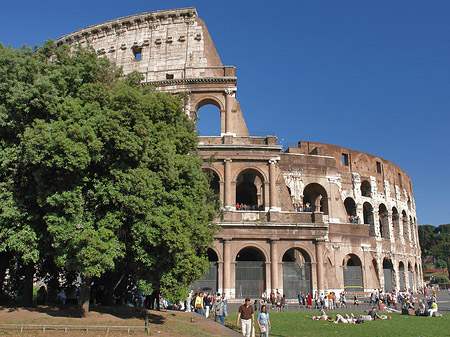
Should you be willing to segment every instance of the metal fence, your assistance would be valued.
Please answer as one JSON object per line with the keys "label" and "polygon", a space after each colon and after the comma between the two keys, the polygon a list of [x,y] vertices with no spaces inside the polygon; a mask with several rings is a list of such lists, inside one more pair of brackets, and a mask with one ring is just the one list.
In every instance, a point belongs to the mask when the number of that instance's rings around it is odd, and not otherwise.
{"label": "metal fence", "polygon": [[300,265],[296,262],[283,262],[283,291],[287,298],[297,298],[298,293],[302,291],[306,294],[312,294],[311,278],[311,266],[309,262]]}
{"label": "metal fence", "polygon": [[344,287],[346,291],[360,291],[364,288],[363,285],[362,269],[361,266],[348,266],[344,268],[343,272],[344,276]]}
{"label": "metal fence", "polygon": [[264,261],[236,261],[236,297],[239,298],[251,297],[252,298],[259,298],[265,286],[264,269]]}

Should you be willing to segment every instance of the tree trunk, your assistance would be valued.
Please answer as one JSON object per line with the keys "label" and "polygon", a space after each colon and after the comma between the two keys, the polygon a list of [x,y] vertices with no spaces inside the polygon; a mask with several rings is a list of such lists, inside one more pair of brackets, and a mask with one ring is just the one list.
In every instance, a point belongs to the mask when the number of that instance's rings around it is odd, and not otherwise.
{"label": "tree trunk", "polygon": [[23,297],[22,302],[23,306],[32,306],[33,296],[33,279],[35,271],[34,263],[31,262],[24,266],[24,269],[25,275],[23,286]]}
{"label": "tree trunk", "polygon": [[88,275],[82,277],[82,282],[81,289],[80,300],[78,304],[81,316],[82,317],[87,317],[87,316],[89,312],[90,292],[91,288],[91,277]]}
{"label": "tree trunk", "polygon": [[106,291],[104,300],[104,304],[108,306],[110,306],[114,305],[114,294],[115,286],[117,278],[117,273],[112,272],[108,272],[106,273],[105,274],[106,278],[105,283]]}

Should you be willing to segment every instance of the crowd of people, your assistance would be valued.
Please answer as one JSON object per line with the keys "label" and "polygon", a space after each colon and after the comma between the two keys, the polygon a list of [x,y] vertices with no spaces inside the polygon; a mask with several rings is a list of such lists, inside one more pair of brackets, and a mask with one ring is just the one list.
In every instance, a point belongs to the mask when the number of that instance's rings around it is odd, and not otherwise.
{"label": "crowd of people", "polygon": [[204,292],[195,293],[191,289],[186,300],[185,311],[188,312],[195,312],[207,318],[213,316],[216,323],[219,319],[222,325],[225,325],[224,319],[227,315],[227,303],[228,301],[225,293],[220,293],[216,292],[215,294]]}
{"label": "crowd of people", "polygon": [[263,205],[249,205],[242,203],[237,203],[236,206],[236,210],[251,211],[264,211],[264,209]]}
{"label": "crowd of people", "polygon": [[297,202],[299,203],[294,203],[293,206],[294,210],[298,212],[312,212],[313,210],[310,203],[308,202],[304,203],[306,204],[304,205],[303,206],[301,202]]}

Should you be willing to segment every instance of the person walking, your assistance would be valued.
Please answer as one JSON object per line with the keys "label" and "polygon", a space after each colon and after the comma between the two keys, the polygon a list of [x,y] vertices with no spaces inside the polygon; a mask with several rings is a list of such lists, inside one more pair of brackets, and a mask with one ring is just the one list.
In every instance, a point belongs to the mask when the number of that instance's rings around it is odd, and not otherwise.
{"label": "person walking", "polygon": [[269,335],[269,331],[271,330],[271,326],[269,317],[269,313],[267,313],[267,310],[265,305],[263,305],[260,312],[257,317],[257,321],[259,328],[260,333],[260,337],[268,337]]}
{"label": "person walking", "polygon": [[203,316],[205,316],[204,305],[203,298],[203,294],[201,291],[196,298],[195,301],[195,312]]}
{"label": "person walking", "polygon": [[224,325],[224,304],[220,295],[220,294],[221,293],[217,294],[216,299],[213,304],[212,306],[212,310],[215,323],[216,322],[220,319],[221,324]]}
{"label": "person walking", "polygon": [[241,327],[243,336],[250,337],[251,337],[252,328],[254,328],[254,313],[253,308],[250,304],[250,298],[247,297],[244,304],[239,307],[236,326],[239,327],[239,319],[241,319]]}

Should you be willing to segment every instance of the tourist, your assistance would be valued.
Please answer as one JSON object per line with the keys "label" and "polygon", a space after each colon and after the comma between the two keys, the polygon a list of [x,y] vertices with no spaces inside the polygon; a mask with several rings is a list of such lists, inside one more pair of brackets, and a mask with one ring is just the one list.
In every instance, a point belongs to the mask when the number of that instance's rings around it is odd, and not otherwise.
{"label": "tourist", "polygon": [[194,308],[195,308],[195,312],[201,315],[205,316],[204,307],[203,294],[204,293],[200,292],[195,299],[195,303]]}
{"label": "tourist", "polygon": [[38,305],[43,304],[45,304],[47,296],[47,292],[45,287],[46,286],[42,285],[37,292],[37,303]]}
{"label": "tourist", "polygon": [[437,302],[436,304],[436,299],[437,298],[433,297],[432,302],[430,308],[429,310],[428,308],[428,316],[433,316],[437,313],[438,309]]}
{"label": "tourist", "polygon": [[237,319],[236,326],[239,327],[239,319],[241,319],[241,327],[243,336],[250,337],[251,335],[252,328],[254,328],[254,313],[253,308],[250,304],[250,298],[247,297],[244,304],[239,307]]}
{"label": "tourist", "polygon": [[328,320],[330,318],[326,313],[324,309],[321,310],[321,315],[319,316],[313,316],[309,317],[307,314],[306,318],[309,318],[313,320],[324,321]]}
{"label": "tourist", "polygon": [[218,293],[216,297],[216,299],[213,304],[212,309],[214,320],[216,322],[220,319],[221,324],[224,325],[224,308],[225,308],[224,304],[220,295],[220,293]]}
{"label": "tourist", "polygon": [[352,312],[350,317],[347,313],[344,317],[342,315],[338,314],[337,313],[336,318],[334,321],[335,324],[341,323],[348,324],[356,324],[356,320],[357,321]]}
{"label": "tourist", "polygon": [[224,305],[224,317],[227,317],[227,299],[226,294],[227,293],[223,292],[222,297],[222,301]]}
{"label": "tourist", "polygon": [[257,322],[259,327],[260,333],[260,337],[268,337],[269,335],[269,330],[271,330],[271,326],[269,317],[269,313],[267,313],[267,310],[265,305],[263,305],[260,312],[257,317]]}
{"label": "tourist", "polygon": [[211,294],[212,293],[208,293],[204,298],[205,316],[207,318],[209,317],[209,313],[211,308],[212,303]]}

